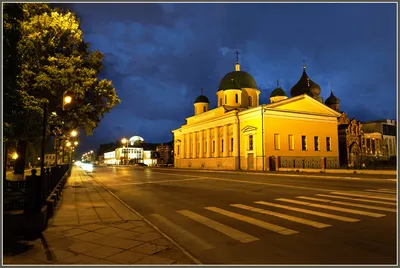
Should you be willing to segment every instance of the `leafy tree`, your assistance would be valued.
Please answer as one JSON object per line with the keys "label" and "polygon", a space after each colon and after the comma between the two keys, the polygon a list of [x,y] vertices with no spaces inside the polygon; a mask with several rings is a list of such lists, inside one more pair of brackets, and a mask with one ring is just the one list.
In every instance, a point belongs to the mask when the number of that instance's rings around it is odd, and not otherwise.
{"label": "leafy tree", "polygon": [[[48,113],[56,112],[57,116],[51,118],[50,123],[63,123],[63,133],[68,133],[73,129],[83,129],[87,135],[91,135],[105,114],[120,102],[111,81],[98,79],[98,74],[103,68],[102,60],[104,56],[98,51],[90,51],[88,43],[84,42],[82,32],[79,26],[79,21],[73,13],[63,11],[57,8],[52,8],[47,4],[32,3],[14,4],[4,4],[4,57],[4,72],[6,79],[4,83],[4,136],[6,140],[28,140],[36,143],[41,137],[41,126],[44,102],[48,102]],[[62,103],[65,95],[70,95],[74,101],[64,109]]]}

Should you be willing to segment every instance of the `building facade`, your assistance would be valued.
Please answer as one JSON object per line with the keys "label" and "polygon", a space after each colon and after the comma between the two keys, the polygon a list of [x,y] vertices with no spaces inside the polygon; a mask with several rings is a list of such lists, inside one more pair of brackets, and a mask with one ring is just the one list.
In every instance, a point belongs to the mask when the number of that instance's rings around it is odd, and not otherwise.
{"label": "building facade", "polygon": [[397,124],[395,120],[386,119],[384,120],[368,121],[363,123],[363,128],[365,143],[365,147],[364,154],[368,157],[393,157],[397,155]]}
{"label": "building facade", "polygon": [[234,71],[227,74],[222,78],[217,93],[217,108],[209,110],[209,99],[203,95],[198,96],[194,103],[194,115],[186,119],[186,123],[178,129],[172,131],[174,135],[174,165],[178,168],[249,170],[263,170],[317,168],[339,168],[338,133],[338,126],[337,119],[341,114],[323,103],[319,86],[309,78],[304,67],[302,76],[299,81],[291,90],[292,98],[287,98],[285,91],[279,85],[271,94],[269,104],[259,104],[259,98],[261,93],[257,88],[256,82],[251,75],[240,70],[240,66],[237,59]]}

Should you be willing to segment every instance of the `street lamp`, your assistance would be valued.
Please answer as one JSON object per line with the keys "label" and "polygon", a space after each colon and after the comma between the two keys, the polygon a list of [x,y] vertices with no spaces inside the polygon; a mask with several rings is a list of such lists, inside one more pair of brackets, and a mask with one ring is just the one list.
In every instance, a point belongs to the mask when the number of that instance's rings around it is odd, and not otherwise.
{"label": "street lamp", "polygon": [[65,91],[63,94],[63,99],[62,110],[65,110],[65,106],[66,104],[70,104],[72,101],[72,97],[65,94],[67,93]]}
{"label": "street lamp", "polygon": [[78,144],[77,140],[76,142],[75,140],[74,145],[77,146]]}
{"label": "street lamp", "polygon": [[76,130],[72,130],[74,131],[71,131],[70,135],[72,136],[70,137],[75,137],[79,134],[78,133]]}

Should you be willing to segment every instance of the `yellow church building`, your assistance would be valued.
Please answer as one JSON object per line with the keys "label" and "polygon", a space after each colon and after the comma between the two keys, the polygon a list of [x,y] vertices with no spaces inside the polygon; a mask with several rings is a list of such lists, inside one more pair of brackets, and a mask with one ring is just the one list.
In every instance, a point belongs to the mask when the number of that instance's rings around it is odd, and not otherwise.
{"label": "yellow church building", "polygon": [[174,136],[174,164],[176,168],[214,169],[237,170],[262,170],[311,169],[339,168],[338,123],[337,119],[340,115],[335,102],[323,104],[320,95],[320,87],[310,79],[304,66],[302,75],[299,81],[291,90],[291,98],[287,97],[285,92],[279,85],[271,94],[269,104],[259,104],[260,94],[255,79],[248,73],[240,70],[240,65],[236,57],[235,71],[227,73],[222,79],[217,92],[217,108],[209,110],[209,98],[201,94],[194,102],[194,115],[185,119],[186,123],[178,129],[172,131]]}

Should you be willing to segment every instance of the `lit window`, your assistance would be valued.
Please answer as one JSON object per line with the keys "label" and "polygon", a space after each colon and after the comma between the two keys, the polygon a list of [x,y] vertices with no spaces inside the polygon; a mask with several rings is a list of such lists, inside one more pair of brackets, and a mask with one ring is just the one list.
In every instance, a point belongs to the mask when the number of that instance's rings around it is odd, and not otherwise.
{"label": "lit window", "polygon": [[307,140],[306,136],[302,136],[302,150],[305,151],[307,150]]}
{"label": "lit window", "polygon": [[249,135],[249,150],[253,150],[253,135]]}
{"label": "lit window", "polygon": [[331,138],[330,137],[326,137],[326,141],[327,151],[331,151]]}
{"label": "lit window", "polygon": [[250,95],[248,98],[248,104],[251,108],[252,104],[252,98]]}
{"label": "lit window", "polygon": [[238,94],[236,94],[235,97],[235,102],[238,103]]}
{"label": "lit window", "polygon": [[289,150],[294,150],[294,137],[291,133],[288,138]]}
{"label": "lit window", "polygon": [[316,136],[314,138],[314,145],[315,151],[319,151],[320,150],[319,145],[319,138],[320,137]]}
{"label": "lit window", "polygon": [[274,144],[275,150],[280,150],[280,135],[278,134],[274,134]]}

